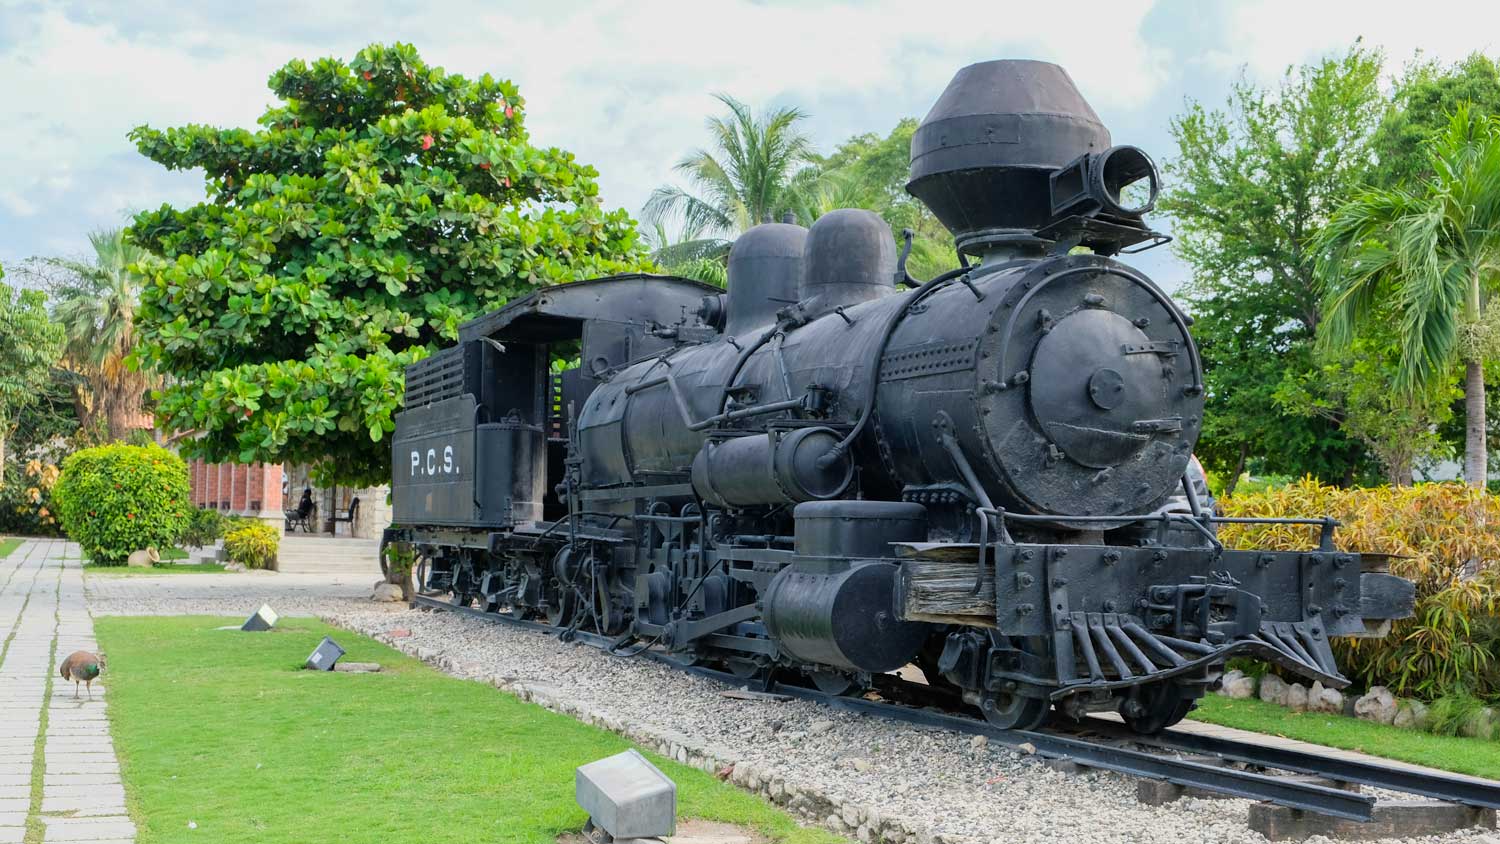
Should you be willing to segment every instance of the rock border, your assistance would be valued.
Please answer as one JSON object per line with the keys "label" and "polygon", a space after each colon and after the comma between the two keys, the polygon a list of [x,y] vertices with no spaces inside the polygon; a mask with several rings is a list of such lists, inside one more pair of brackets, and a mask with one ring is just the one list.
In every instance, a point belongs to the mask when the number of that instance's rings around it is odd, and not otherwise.
{"label": "rock border", "polygon": [[[1287,683],[1274,674],[1267,674],[1258,679],[1239,670],[1230,670],[1223,675],[1217,694],[1234,699],[1255,698],[1300,712],[1320,712],[1344,716],[1414,731],[1428,731],[1431,725],[1429,706],[1419,700],[1397,697],[1386,686],[1374,686],[1361,696],[1347,696],[1316,681],[1310,687],[1297,683]],[[1488,741],[1500,734],[1500,712],[1486,706],[1460,728],[1459,736]]]}

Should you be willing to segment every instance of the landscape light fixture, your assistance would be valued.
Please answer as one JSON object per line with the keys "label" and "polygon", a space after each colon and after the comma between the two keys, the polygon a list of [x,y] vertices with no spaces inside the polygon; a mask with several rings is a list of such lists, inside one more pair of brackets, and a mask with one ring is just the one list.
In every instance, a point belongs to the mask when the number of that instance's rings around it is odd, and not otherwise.
{"label": "landscape light fixture", "polygon": [[329,637],[325,636],[322,641],[307,659],[305,665],[308,669],[324,671],[333,671],[336,663],[346,653],[344,649],[336,643]]}
{"label": "landscape light fixture", "polygon": [[270,630],[276,623],[278,619],[278,614],[265,603],[241,626],[240,630],[246,632],[261,632]]}
{"label": "landscape light fixture", "polygon": [[589,814],[589,822],[584,833],[597,844],[618,840],[665,837],[675,832],[676,784],[635,750],[630,750],[576,768],[576,802]]}

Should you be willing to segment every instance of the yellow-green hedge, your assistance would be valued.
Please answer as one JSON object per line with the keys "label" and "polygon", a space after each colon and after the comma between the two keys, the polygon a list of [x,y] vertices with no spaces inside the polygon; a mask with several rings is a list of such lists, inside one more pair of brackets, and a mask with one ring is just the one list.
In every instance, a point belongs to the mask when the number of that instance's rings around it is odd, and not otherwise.
{"label": "yellow-green hedge", "polygon": [[[1401,694],[1430,698],[1462,690],[1490,698],[1500,697],[1500,564],[1500,497],[1456,483],[1427,484],[1404,488],[1389,487],[1342,489],[1307,479],[1283,487],[1227,498],[1220,502],[1225,515],[1277,517],[1331,515],[1342,523],[1335,537],[1339,549],[1400,555],[1391,565],[1392,571],[1417,583],[1417,608],[1412,618],[1396,622],[1387,638],[1341,640],[1335,646],[1345,673],[1367,685],[1386,685]],[[1226,547],[1292,550],[1316,546],[1316,527],[1224,525],[1219,533]]]}
{"label": "yellow-green hedge", "polygon": [[248,569],[276,569],[280,535],[276,528],[262,522],[250,521],[242,523],[224,535],[224,547],[230,560],[242,564]]}

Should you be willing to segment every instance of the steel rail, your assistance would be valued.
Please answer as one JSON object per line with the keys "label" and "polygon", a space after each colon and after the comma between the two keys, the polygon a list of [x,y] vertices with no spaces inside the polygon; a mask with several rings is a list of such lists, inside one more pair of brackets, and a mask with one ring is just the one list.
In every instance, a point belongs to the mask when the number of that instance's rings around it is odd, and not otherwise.
{"label": "steel rail", "polygon": [[[1228,761],[1321,776],[1338,781],[1354,783],[1488,809],[1500,809],[1500,782],[1465,776],[1384,766],[1362,761],[1322,756],[1304,751],[1237,741],[1176,730],[1169,730],[1154,736],[1142,736],[1131,734],[1127,737],[1139,743],[1177,751],[1215,756]],[[1117,726],[1097,719],[1086,719],[1087,727],[1118,734],[1125,732]]]}
{"label": "steel rail", "polygon": [[[818,690],[772,682],[764,690],[825,705],[833,708],[917,725],[988,737],[1013,749],[1029,743],[1036,754],[1046,758],[1069,759],[1091,767],[1173,783],[1358,821],[1370,821],[1375,797],[1307,782],[1182,759],[1045,732],[1002,730],[978,719],[822,692]],[[427,596],[417,596],[411,605],[456,612],[486,620],[555,635],[565,632],[549,625],[461,606]],[[694,675],[730,685],[744,685],[746,678],[713,669],[686,665],[663,653],[646,651],[643,655]],[[610,639],[574,630],[569,636],[607,650]]]}

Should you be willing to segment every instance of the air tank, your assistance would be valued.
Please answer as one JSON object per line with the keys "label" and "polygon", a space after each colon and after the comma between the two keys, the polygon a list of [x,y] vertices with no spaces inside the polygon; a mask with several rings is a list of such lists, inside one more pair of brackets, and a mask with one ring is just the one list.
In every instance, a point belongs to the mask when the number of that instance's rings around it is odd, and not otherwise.
{"label": "air tank", "polygon": [[796,301],[798,284],[803,273],[804,251],[809,232],[806,228],[788,223],[764,223],[748,230],[735,241],[729,255],[727,269],[727,299],[725,307],[725,333],[734,336],[774,322],[776,311]]}
{"label": "air tank", "polygon": [[1101,153],[1111,146],[1110,134],[1061,66],[1030,60],[998,60],[969,65],[958,72],[912,136],[909,192],[925,204],[954,235],[960,249],[976,256],[995,244],[1042,245],[1033,232],[1047,225],[1053,216],[1051,176],[1084,154]]}
{"label": "air tank", "polygon": [[863,209],[838,209],[823,215],[813,225],[807,236],[804,271],[797,295],[810,315],[816,316],[884,296],[895,291],[896,256],[894,239],[889,225],[877,214]]}

